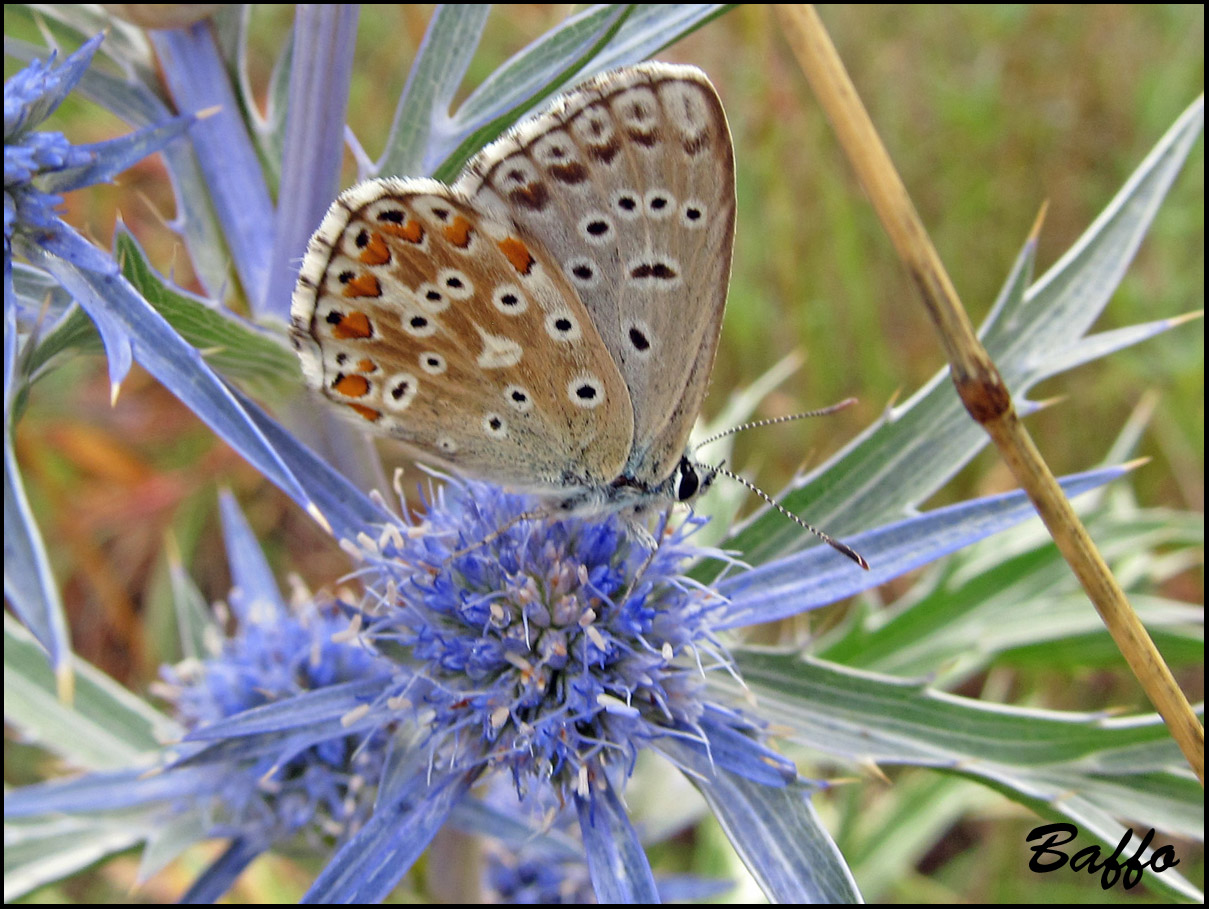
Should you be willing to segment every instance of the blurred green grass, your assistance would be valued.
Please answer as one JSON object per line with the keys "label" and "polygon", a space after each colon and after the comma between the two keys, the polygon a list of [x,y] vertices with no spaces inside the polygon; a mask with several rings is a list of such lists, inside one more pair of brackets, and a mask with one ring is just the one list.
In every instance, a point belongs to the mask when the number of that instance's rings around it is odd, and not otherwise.
{"label": "blurred green grass", "polygon": [[[1203,6],[821,7],[823,17],[975,323],[987,312],[1042,203],[1049,205],[1038,257],[1039,274],[1081,234],[1175,117],[1203,89]],[[739,215],[730,300],[706,412],[716,414],[730,393],[794,350],[805,354],[805,365],[764,404],[759,416],[774,416],[857,396],[861,403],[839,415],[743,434],[733,461],[774,492],[800,467],[818,464],[866,426],[895,396],[906,397],[944,365],[930,324],[765,6],[742,6],[657,56],[703,67],[718,87],[730,119],[737,159]],[[232,485],[281,570],[302,570],[314,584],[330,583],[347,569],[345,559],[314,527],[145,376],[134,374],[113,412],[100,360],[63,370],[38,385],[17,436],[23,467],[71,611],[78,652],[138,686],[171,649],[171,630],[141,627],[144,607],[162,588],[161,539],[171,528],[207,596],[223,598],[228,584],[213,509],[215,486]],[[1130,413],[1151,393],[1158,401],[1140,453],[1153,458],[1133,479],[1142,505],[1204,510],[1204,323],[1198,322],[1047,383],[1035,395],[1061,399],[1027,422],[1044,455],[1059,474],[1097,463]],[[1033,819],[1004,823],[1002,808],[952,827],[919,872],[880,896],[894,900],[1085,901],[1139,896],[1103,893],[1090,877],[1039,878],[1023,871],[1020,844]],[[1204,159],[1202,142],[1179,178],[1099,330],[1185,313],[1204,305]],[[372,156],[379,152],[431,8],[383,4],[362,8],[351,111],[352,128]],[[154,159],[130,170],[117,185],[68,197],[69,219],[108,246],[115,211],[120,210],[155,262],[187,283],[190,269],[153,211],[173,212],[161,165]],[[495,8],[464,91],[565,14],[566,7],[524,5]],[[262,86],[292,18],[288,6],[256,7],[251,53],[253,85]],[[72,98],[49,124],[77,141],[94,141],[126,130],[111,117]],[[947,502],[1014,486],[992,453],[984,453],[938,496]],[[1141,706],[1134,685],[1124,675],[1094,680],[1131,706]],[[1052,676],[1018,681],[1016,690],[1043,696],[1059,687]],[[1181,598],[1203,602],[1203,574],[1182,578]]]}

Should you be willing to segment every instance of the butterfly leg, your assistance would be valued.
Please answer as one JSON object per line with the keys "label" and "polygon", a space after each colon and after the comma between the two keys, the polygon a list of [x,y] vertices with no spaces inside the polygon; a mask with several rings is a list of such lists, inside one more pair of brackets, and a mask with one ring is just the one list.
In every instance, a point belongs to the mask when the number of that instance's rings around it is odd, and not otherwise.
{"label": "butterfly leg", "polygon": [[646,571],[652,563],[659,549],[662,539],[667,535],[674,502],[668,505],[665,509],[657,531],[658,536],[653,535],[643,526],[634,521],[631,525],[632,528],[647,547],[649,551],[646,558],[634,574],[630,584],[621,602],[625,601],[633,593]]}
{"label": "butterfly leg", "polygon": [[523,521],[530,520],[538,520],[550,518],[552,514],[546,510],[535,510],[523,512],[513,517],[481,539],[453,553],[446,558],[446,563],[491,543],[498,539],[511,528]]}

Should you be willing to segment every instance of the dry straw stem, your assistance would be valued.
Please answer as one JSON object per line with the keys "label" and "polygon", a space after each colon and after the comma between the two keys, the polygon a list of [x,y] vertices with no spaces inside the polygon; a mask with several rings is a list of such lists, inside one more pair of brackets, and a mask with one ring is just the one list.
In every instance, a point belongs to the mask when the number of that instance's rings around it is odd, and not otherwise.
{"label": "dry straw stem", "polygon": [[780,4],[777,8],[787,39],[816,96],[834,126],[845,151],[915,284],[939,333],[958,394],[970,415],[987,431],[1005,461],[1039,513],[1062,554],[1072,568],[1139,682],[1163,719],[1203,785],[1204,781],[1204,730],[1154,644],[1137,617],[1017,415],[1011,397],[995,365],[978,340],[948,276],[889,157],[813,6]]}

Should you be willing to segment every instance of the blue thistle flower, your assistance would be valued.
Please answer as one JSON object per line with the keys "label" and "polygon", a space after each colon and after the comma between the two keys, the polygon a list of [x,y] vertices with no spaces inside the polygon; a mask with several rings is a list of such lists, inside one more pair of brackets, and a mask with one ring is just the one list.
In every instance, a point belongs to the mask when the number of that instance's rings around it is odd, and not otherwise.
{"label": "blue thistle flower", "polygon": [[595,895],[582,858],[577,861],[539,853],[519,855],[492,849],[488,854],[487,885],[493,901],[504,904],[582,904],[595,902]]}
{"label": "blue thistle flower", "polygon": [[761,725],[709,700],[705,687],[706,674],[730,668],[725,649],[711,631],[722,597],[684,576],[684,564],[723,553],[693,545],[689,539],[704,521],[692,518],[674,530],[661,523],[655,549],[615,514],[595,520],[517,520],[534,509],[535,501],[485,484],[450,479],[421,523],[402,529],[386,525],[377,544],[361,546],[362,580],[367,586],[365,637],[386,652],[403,646],[408,669],[385,699],[425,714],[434,765],[450,773],[506,768],[522,797],[536,784],[554,787],[560,797],[592,799],[597,786],[620,783],[632,771],[639,749],[670,736],[709,747],[711,729],[721,723],[750,741],[751,772],[766,778],[769,765],[778,767],[787,782],[795,777],[792,765],[760,744]]}
{"label": "blue thistle flower", "polygon": [[[384,781],[375,818],[356,843],[349,841],[311,889],[310,899],[324,900],[337,888],[353,886],[355,899],[377,899],[397,881],[398,867],[422,850],[460,796],[487,771],[509,773],[518,798],[551,798],[576,805],[589,864],[610,860],[594,843],[642,851],[617,797],[642,751],[675,740],[685,751],[758,783],[783,787],[796,778],[795,765],[765,746],[762,723],[709,696],[707,675],[731,669],[725,649],[711,631],[725,599],[683,574],[685,564],[723,553],[690,542],[703,520],[691,518],[675,530],[660,522],[657,545],[615,515],[592,519],[530,519],[536,502],[489,485],[451,478],[432,498],[420,523],[386,523],[345,546],[363,561],[358,573],[367,593],[354,625],[369,644],[397,664],[390,683],[349,713],[347,721],[366,728],[413,727],[411,774],[396,786]],[[657,894],[644,860],[633,893]],[[687,772],[700,773],[694,762],[672,758]]]}
{"label": "blue thistle flower", "polygon": [[104,34],[93,37],[56,67],[54,51],[46,61],[36,60],[4,84],[4,220],[6,301],[11,299],[11,267],[14,250],[43,265],[39,249],[90,271],[113,275],[118,266],[59,218],[58,209],[63,200],[60,193],[106,181],[177,136],[193,122],[194,117],[178,117],[111,141],[74,147],[60,132],[35,131],[78,84],[103,40]]}
{"label": "blue thistle flower", "polygon": [[382,778],[392,742],[389,729],[343,728],[339,722],[319,721],[303,732],[210,742],[206,732],[234,718],[248,722],[276,709],[278,715],[313,716],[313,698],[347,686],[383,688],[390,668],[375,653],[341,638],[348,621],[337,612],[308,598],[292,610],[261,601],[258,617],[243,621],[215,656],[163,668],[156,692],[172,705],[185,742],[164,748],[137,766],[26,787],[5,802],[9,818],[49,811],[75,815],[122,810],[130,843],[155,839],[165,829],[187,829],[196,837],[230,839],[226,852],[191,885],[184,902],[211,901],[223,895],[250,861],[278,843],[299,840],[320,853],[357,832],[373,814],[377,782]]}
{"label": "blue thistle flower", "polygon": [[[172,707],[174,723],[165,719],[159,735],[176,740],[131,767],[28,787],[5,802],[10,817],[43,810],[75,814],[121,810],[130,841],[153,840],[165,829],[189,830],[194,836],[230,839],[229,847],[192,885],[184,901],[212,901],[225,893],[242,870],[262,852],[282,842],[300,842],[321,853],[358,831],[372,815],[377,784],[383,774],[393,740],[389,728],[347,728],[332,720],[314,721],[314,699],[351,686],[358,691],[386,687],[393,667],[373,651],[347,637],[348,618],[336,603],[322,603],[300,588],[289,607],[279,593],[253,535],[232,499],[224,497],[222,505],[234,585],[227,604],[218,610],[220,619],[235,618],[232,633],[220,638],[214,625],[202,635],[213,654],[163,667],[155,692]],[[312,719],[311,728],[240,739],[213,740],[208,731],[235,720],[253,722],[274,711],[298,725]]]}
{"label": "blue thistle flower", "polygon": [[[190,754],[174,766],[201,769],[198,778],[208,781],[204,791],[211,795],[209,835],[234,837],[267,845],[301,832],[318,843],[359,828],[372,808],[373,783],[380,775],[385,753],[385,736],[353,734],[296,741],[282,740],[279,747],[251,755],[239,754],[217,761],[204,752]],[[360,681],[382,672],[381,660],[367,649],[342,641],[338,633],[348,624],[342,615],[307,598],[295,611],[262,607],[239,625],[237,632],[223,642],[220,653],[201,662],[191,661],[163,668],[157,692],[173,705],[176,718],[192,733],[221,720],[349,681]],[[177,810],[199,810],[191,794]]]}
{"label": "blue thistle flower", "polygon": [[[4,211],[4,228],[5,242],[10,245],[14,231],[19,227],[34,234],[52,233],[60,228],[57,210],[63,201],[61,196],[40,191],[32,178],[41,174],[86,166],[95,160],[95,153],[71,145],[61,132],[36,132],[17,137],[15,144],[5,146],[4,157],[5,202]],[[9,96],[6,89],[5,103],[8,109]]]}

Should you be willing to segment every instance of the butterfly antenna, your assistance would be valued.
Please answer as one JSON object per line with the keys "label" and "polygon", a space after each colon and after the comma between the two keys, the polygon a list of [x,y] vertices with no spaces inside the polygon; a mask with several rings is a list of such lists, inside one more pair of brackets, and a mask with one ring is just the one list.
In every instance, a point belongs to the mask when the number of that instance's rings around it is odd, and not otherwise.
{"label": "butterfly antenna", "polygon": [[745,430],[808,418],[829,415],[849,407],[857,403],[857,398],[848,398],[837,403],[824,408],[774,418],[762,419],[741,424],[727,429],[706,439],[694,446],[694,453],[701,448],[710,443]]}
{"label": "butterfly antenna", "polygon": [[796,515],[790,512],[755,485],[732,471],[722,466],[707,468],[730,478],[746,488],[790,520],[811,533],[856,563],[865,570],[869,570],[870,566],[864,558],[852,548],[805,522]]}

